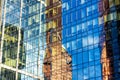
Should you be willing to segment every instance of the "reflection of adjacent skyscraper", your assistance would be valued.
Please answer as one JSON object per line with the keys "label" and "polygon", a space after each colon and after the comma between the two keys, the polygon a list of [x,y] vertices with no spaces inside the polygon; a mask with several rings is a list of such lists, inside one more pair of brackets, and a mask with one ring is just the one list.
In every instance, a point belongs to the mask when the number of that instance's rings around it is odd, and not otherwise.
{"label": "reflection of adjacent skyscraper", "polygon": [[[42,80],[44,75],[45,80],[90,80],[94,79],[99,80],[103,79],[104,80],[109,80],[113,79],[114,80],[119,79],[119,68],[120,50],[119,52],[120,44],[120,38],[119,29],[120,21],[119,23],[120,18],[119,9],[120,0],[66,0],[0,0],[1,1],[5,1],[6,5],[7,6],[3,5],[3,11],[4,15],[2,16],[3,20],[2,26],[5,21],[5,33],[2,27],[0,31],[5,34],[3,40],[1,38],[1,33],[0,36],[0,40],[4,41],[3,52],[3,56],[2,65],[2,76],[1,74],[2,80],[7,79],[13,80],[17,79],[24,80],[34,80],[38,79]],[[99,36],[104,26],[104,30],[101,37],[101,43],[100,41],[101,47],[99,45]],[[18,32],[23,35],[19,37],[22,39],[18,41]],[[102,3],[99,6],[103,7],[101,9],[100,7],[98,12],[98,4],[100,2]],[[19,48],[19,41],[22,49]],[[101,71],[101,62],[102,64],[102,74]],[[99,17],[99,13],[102,15]],[[100,52],[102,46],[101,55]],[[101,56],[101,61],[99,60]],[[46,1],[45,5],[44,1]],[[98,23],[100,22],[100,26]],[[24,30],[19,29],[21,28]],[[22,20],[22,25],[21,23]],[[1,41],[0,44],[1,46]],[[24,48],[25,45],[25,50]],[[99,22],[98,21],[99,18]]]}
{"label": "reflection of adjacent skyscraper", "polygon": [[[23,6],[23,12],[24,12],[22,17],[23,19],[23,26],[25,31],[24,33],[25,37],[24,35],[24,40],[22,41],[25,45],[26,57],[26,64],[27,64],[23,70],[25,70],[30,73],[37,76],[41,77],[43,76],[42,69],[43,64],[41,63],[43,63],[44,49],[46,43],[45,40],[46,40],[45,37],[46,39],[45,33],[45,29],[46,29],[43,23],[44,23],[44,12],[41,11],[45,9],[45,5],[43,3],[45,2],[42,0],[24,0],[24,2],[23,0],[24,4],[27,4]],[[22,75],[22,77],[24,77],[27,75]],[[29,79],[35,79],[33,78],[26,78]]]}
{"label": "reflection of adjacent skyscraper", "polygon": [[46,39],[47,44],[46,53],[44,61],[44,65],[43,70],[45,79],[48,80],[70,80],[72,79],[71,66],[71,57],[68,53],[64,48],[62,45],[61,40],[62,36],[60,35],[62,34],[61,27],[62,29],[61,22],[61,4],[60,0],[51,0],[49,1],[47,0],[46,15],[47,26]]}
{"label": "reflection of adjacent skyscraper", "polygon": [[[48,35],[47,36],[47,40],[49,41],[47,46],[45,59],[44,60],[44,70],[45,78],[48,80],[57,80],[55,79],[60,80],[65,80],[63,79],[68,80],[66,79],[70,80],[72,79],[71,66],[71,56],[66,51],[59,40],[55,41],[57,42],[52,42],[53,40],[52,36],[49,36],[55,33],[53,32]],[[56,36],[56,38],[60,39],[57,37],[60,35]],[[49,39],[51,38],[52,40]]]}
{"label": "reflection of adjacent skyscraper", "polygon": [[100,19],[102,19],[105,21],[102,24],[104,28],[103,34],[102,34],[101,38],[102,44],[101,42],[102,49],[101,53],[102,52],[101,58],[102,68],[102,70],[103,80],[117,80],[117,79],[120,75],[120,26],[119,28],[120,22],[120,7],[119,9],[120,5],[120,1],[118,0],[102,0],[100,3],[100,15],[101,13]]}
{"label": "reflection of adjacent skyscraper", "polygon": [[[4,38],[4,45],[3,56],[2,60],[3,58],[2,62],[7,65],[12,67],[16,67],[16,63],[17,53],[17,49],[18,35],[17,36],[18,32],[18,28],[16,26],[8,25],[10,24],[7,25],[6,23]],[[21,44],[20,49],[21,53],[19,59],[20,63],[19,61],[19,67],[22,68],[25,64],[25,59],[24,50],[24,46],[25,45]],[[23,40],[23,36],[22,33],[23,35],[23,30],[21,28],[21,40]]]}
{"label": "reflection of adjacent skyscraper", "polygon": [[[36,63],[41,61],[39,60],[38,59],[38,41],[39,29],[40,17],[38,16],[41,16],[39,11],[40,9],[40,2],[36,0],[37,1],[32,1],[35,4],[31,4],[31,1],[31,0],[4,0],[4,4],[5,2],[7,6],[6,7],[3,3],[4,8],[3,6],[4,13],[2,17],[3,17],[3,23],[5,23],[5,27],[3,26],[2,26],[2,30],[1,34],[5,33],[4,34],[4,36],[2,36],[4,40],[2,40],[4,42],[4,46],[2,47],[3,51],[2,50],[3,55],[2,59],[2,63],[0,66],[2,69],[0,77],[1,77],[0,80],[22,80],[29,79],[27,80],[34,79],[39,79],[41,78],[37,76],[39,75],[42,76],[37,72],[41,70],[41,74],[43,69],[37,68],[38,63]],[[3,27],[4,27],[5,31],[3,31]],[[34,36],[34,41],[33,39]],[[28,16],[29,15],[31,16]],[[0,39],[1,40],[1,37]]]}
{"label": "reflection of adjacent skyscraper", "polygon": [[[2,63],[7,66],[11,67],[16,68],[17,62],[17,50],[18,36],[18,27],[16,26],[14,26],[10,24],[6,24],[4,33],[4,37],[3,52]],[[15,77],[16,73],[13,71],[8,69],[2,68],[1,73],[2,73],[1,76],[2,80],[8,80],[11,79],[9,80],[15,79]],[[22,43],[20,46],[20,52],[19,56],[20,54],[18,66],[19,69],[23,69],[25,65],[25,63],[26,57],[24,53],[25,53],[24,50],[24,46]],[[23,40],[23,31],[21,28],[21,34],[20,32],[21,36],[21,40]],[[0,33],[1,35],[1,31]],[[21,76],[20,74],[19,76]]]}

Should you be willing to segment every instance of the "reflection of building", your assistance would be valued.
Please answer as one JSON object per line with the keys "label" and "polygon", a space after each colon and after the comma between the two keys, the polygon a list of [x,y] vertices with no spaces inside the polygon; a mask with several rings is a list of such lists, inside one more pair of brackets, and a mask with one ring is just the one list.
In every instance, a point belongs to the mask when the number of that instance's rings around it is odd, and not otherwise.
{"label": "reflection of building", "polygon": [[[3,9],[1,10],[5,11],[2,13],[2,26],[0,26],[2,30],[0,31],[0,35],[3,34],[0,37],[0,44],[1,42],[0,47],[3,43],[3,47],[1,47],[2,54],[2,64],[0,64],[0,80],[33,80],[37,79],[44,80],[39,76],[42,76],[42,69],[41,65],[42,65],[41,55],[38,55],[39,51],[41,51],[42,50],[38,50],[39,33],[40,21],[40,1],[34,0],[2,0],[4,4],[1,5],[3,5]],[[32,1],[35,4],[31,4]],[[40,67],[37,66],[40,64]],[[38,56],[40,57],[38,60]],[[44,6],[43,4],[42,6]],[[34,41],[33,39],[34,37]],[[1,52],[0,54],[1,56]],[[41,73],[38,73],[39,72]]]}
{"label": "reflection of building", "polygon": [[51,1],[47,1],[46,14],[47,25],[46,40],[47,44],[46,53],[44,61],[44,65],[43,69],[45,80],[70,80],[72,79],[71,66],[71,57],[63,47],[61,41],[61,37],[62,39],[61,34],[62,36],[61,31],[62,33],[61,28],[62,28],[61,23],[61,2],[58,0],[49,0]]}
{"label": "reflection of building", "polygon": [[[17,36],[18,32],[18,28],[16,26],[8,25],[10,24],[6,25],[5,30],[5,32],[4,37],[5,35],[4,40],[4,47],[3,54],[3,58],[2,62],[7,65],[12,67],[16,67],[17,49],[18,35]],[[18,54],[22,57],[19,58],[19,67],[23,68],[21,67],[25,65],[25,60],[24,50],[24,46],[22,43],[20,47],[21,54]],[[21,39],[22,40],[23,39],[23,35],[21,35]],[[22,29],[21,31],[21,34],[23,33]],[[23,54],[24,56],[22,56]]]}
{"label": "reflection of building", "polygon": [[[66,51],[61,44],[59,40],[55,41],[57,42],[52,42],[53,40],[52,36],[49,36],[55,33],[53,32],[48,35],[46,36],[48,37],[47,40],[49,41],[48,46],[46,50],[46,55],[44,61],[44,70],[45,78],[48,80],[70,80],[72,79],[71,75],[72,77],[71,68],[71,57]],[[57,38],[59,39],[57,35],[56,38]],[[50,38],[52,39],[51,41]]]}
{"label": "reflection of building", "polygon": [[[17,64],[17,47],[18,43],[17,45],[18,41],[18,27],[8,24],[6,24],[5,29],[4,40],[3,49],[3,53],[2,62],[3,64],[8,66],[11,67],[16,68]],[[20,55],[19,59],[18,66],[19,69],[23,69],[25,67],[25,63],[26,57],[24,53],[25,53],[24,50],[24,46],[22,43],[20,46],[20,50],[19,57]],[[5,69],[3,67],[1,71],[2,75],[2,80],[14,79],[13,78],[15,79],[16,73],[11,70]],[[20,32],[21,36],[21,40],[23,40],[23,34],[22,36],[23,32],[23,31],[21,28],[21,34]],[[8,75],[10,74],[13,76]],[[1,35],[1,31],[0,33]]]}
{"label": "reflection of building", "polygon": [[102,37],[101,40],[103,40],[102,43],[102,53],[101,57],[102,69],[103,80],[117,80],[117,77],[119,80],[120,72],[120,26],[119,28],[120,22],[120,16],[119,18],[120,14],[120,4],[119,0],[104,0],[100,2],[100,11],[101,17],[99,18],[103,18],[104,22],[103,23],[104,31],[104,35],[100,36]]}
{"label": "reflection of building", "polygon": [[[119,23],[120,17],[120,12],[119,8],[120,0],[0,0],[0,2],[3,1],[2,18],[2,28],[0,28],[1,33],[0,36],[0,46],[2,46],[0,51],[0,58],[2,57],[2,64],[0,64],[0,73],[2,73],[0,76],[0,80],[39,80],[37,79],[44,80],[103,80],[120,80],[119,70],[120,62],[119,63],[120,55],[119,57],[120,39],[119,29],[120,21]],[[1,56],[1,53],[3,53],[3,56]],[[8,25],[8,23],[12,25]],[[4,42],[4,46],[2,45]],[[97,4],[102,3],[99,5]],[[101,44],[101,46],[98,45]],[[101,38],[101,43],[100,41]]]}

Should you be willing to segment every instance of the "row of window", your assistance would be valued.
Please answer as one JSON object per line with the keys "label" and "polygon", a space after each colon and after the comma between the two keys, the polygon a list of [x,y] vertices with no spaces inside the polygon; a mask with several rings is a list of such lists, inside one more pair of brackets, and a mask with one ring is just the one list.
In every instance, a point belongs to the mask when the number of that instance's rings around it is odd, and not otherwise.
{"label": "row of window", "polygon": [[[89,20],[93,17],[94,18],[99,15],[89,15],[87,18],[86,14],[85,9],[81,9],[82,11],[79,10],[75,11],[65,14],[62,15],[63,19],[62,17],[62,23],[63,25],[71,23],[75,21],[79,21],[83,21],[85,18]],[[93,13],[96,14],[98,12]],[[81,12],[82,12],[82,13],[81,14]],[[81,20],[81,19],[82,19],[83,20]]]}

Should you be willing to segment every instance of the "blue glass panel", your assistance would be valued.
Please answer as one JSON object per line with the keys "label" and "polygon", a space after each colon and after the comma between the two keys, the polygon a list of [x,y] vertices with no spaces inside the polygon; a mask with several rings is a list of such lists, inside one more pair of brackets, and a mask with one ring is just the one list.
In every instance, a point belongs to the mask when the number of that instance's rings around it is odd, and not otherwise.
{"label": "blue glass panel", "polygon": [[94,61],[94,54],[93,50],[89,50],[89,61]]}
{"label": "blue glass panel", "polygon": [[73,70],[72,73],[72,80],[77,80],[77,75],[78,77],[77,73],[77,70]]}
{"label": "blue glass panel", "polygon": [[86,16],[86,8],[82,8],[84,9],[81,9],[81,18],[87,17]]}
{"label": "blue glass panel", "polygon": [[84,47],[88,45],[88,40],[86,36],[82,38],[82,42],[83,46]]}
{"label": "blue glass panel", "polygon": [[83,80],[83,69],[79,69],[78,72],[78,78],[79,80]]}
{"label": "blue glass panel", "polygon": [[79,53],[77,56],[77,64],[82,64],[83,59],[82,58],[82,53]]}
{"label": "blue glass panel", "polygon": [[95,67],[94,66],[90,66],[89,69],[90,74],[89,75],[90,78],[94,78],[95,76]]}
{"label": "blue glass panel", "polygon": [[83,63],[88,62],[89,59],[88,54],[89,56],[88,52],[83,52]]}
{"label": "blue glass panel", "polygon": [[72,55],[72,64],[73,66],[77,64],[77,55]]}
{"label": "blue glass panel", "polygon": [[96,77],[102,76],[101,75],[101,66],[100,65],[96,65],[95,67]]}
{"label": "blue glass panel", "polygon": [[83,68],[84,75],[83,76],[84,80],[88,79],[89,75],[88,68]]}

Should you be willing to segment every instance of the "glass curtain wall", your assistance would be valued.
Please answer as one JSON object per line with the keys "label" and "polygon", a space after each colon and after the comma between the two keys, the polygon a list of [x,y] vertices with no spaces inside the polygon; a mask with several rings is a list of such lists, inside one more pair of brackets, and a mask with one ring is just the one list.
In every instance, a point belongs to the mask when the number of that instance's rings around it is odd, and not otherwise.
{"label": "glass curtain wall", "polygon": [[[2,46],[1,48],[2,52],[0,53],[2,58],[2,63],[0,66],[2,67],[1,70],[1,80],[39,80],[44,78],[43,75],[42,67],[44,55],[45,55],[46,39],[45,27],[44,26],[46,25],[41,23],[44,21],[41,19],[41,15],[44,19],[45,17],[44,12],[41,12],[45,10],[45,3],[44,1],[32,0],[4,0],[3,3],[4,3],[1,11],[3,12],[2,15],[2,19],[1,24],[2,22],[1,31],[2,35],[0,37],[1,37],[1,41],[0,41]],[[42,26],[43,28],[41,28]]]}
{"label": "glass curtain wall", "polygon": [[115,80],[119,80],[120,79],[119,75],[120,77],[120,69],[119,71],[120,67],[119,65],[120,59],[120,53],[119,55],[120,51],[120,36],[119,32],[120,32],[119,26],[120,20],[119,15],[120,17],[120,10],[119,5],[120,7],[120,1],[118,0],[104,0],[99,3],[100,7],[98,8],[100,8],[99,13],[100,11],[100,21],[101,19],[100,23],[101,21],[103,22],[99,24],[102,26],[103,26],[104,29],[101,35],[100,40],[101,45],[100,43],[100,45],[102,49],[101,50],[101,56],[102,70],[103,80],[111,80],[111,79]]}
{"label": "glass curtain wall", "polygon": [[99,44],[99,40],[102,29],[103,28],[99,26],[99,0],[62,0],[62,28],[63,26],[62,33],[62,43],[66,50],[68,51],[69,55],[71,55],[72,59],[72,80],[102,80],[102,74],[101,69],[102,71],[101,62],[101,54]]}
{"label": "glass curtain wall", "polygon": [[0,0],[0,80],[119,80],[120,78],[120,26],[119,28],[120,22],[120,0]]}

